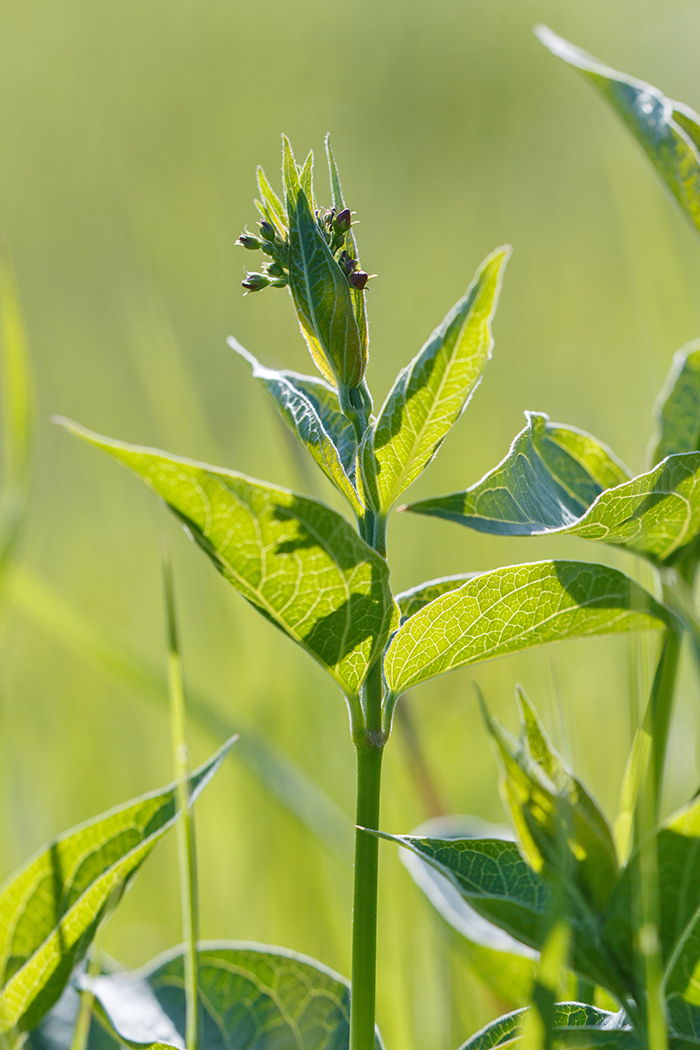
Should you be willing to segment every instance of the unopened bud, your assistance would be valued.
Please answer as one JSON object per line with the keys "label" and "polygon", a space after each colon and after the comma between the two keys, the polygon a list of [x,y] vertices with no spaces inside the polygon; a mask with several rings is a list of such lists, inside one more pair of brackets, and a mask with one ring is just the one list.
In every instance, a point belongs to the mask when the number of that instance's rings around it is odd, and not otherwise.
{"label": "unopened bud", "polygon": [[280,264],[276,262],[271,262],[267,267],[267,271],[270,276],[276,277],[280,277],[284,276],[284,269]]}
{"label": "unopened bud", "polygon": [[273,224],[272,224],[266,220],[262,220],[260,224],[261,232],[265,240],[268,240],[274,242],[276,238],[276,230]]}
{"label": "unopened bud", "polygon": [[357,271],[350,274],[348,280],[352,287],[358,290],[364,289],[369,279],[369,275],[363,271]]}
{"label": "unopened bud", "polygon": [[336,233],[346,233],[350,228],[352,224],[352,219],[350,209],[345,208],[336,215],[333,223],[334,229]]}
{"label": "unopened bud", "polygon": [[357,261],[350,257],[346,251],[343,251],[339,258],[339,262],[345,274],[349,277],[357,267]]}
{"label": "unopened bud", "polygon": [[246,279],[242,282],[242,286],[248,291],[254,292],[262,289],[268,286],[270,283],[269,279],[264,275],[259,273],[248,273]]}
{"label": "unopened bud", "polygon": [[250,250],[256,250],[261,247],[261,243],[257,238],[246,231],[244,231],[239,237],[235,243]]}

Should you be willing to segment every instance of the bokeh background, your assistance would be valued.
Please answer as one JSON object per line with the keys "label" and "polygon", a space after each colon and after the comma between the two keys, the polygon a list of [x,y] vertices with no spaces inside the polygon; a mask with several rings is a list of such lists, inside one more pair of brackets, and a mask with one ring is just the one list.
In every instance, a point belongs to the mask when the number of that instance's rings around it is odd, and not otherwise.
{"label": "bokeh background", "polygon": [[[197,807],[203,937],[253,940],[296,948],[348,975],[351,872],[347,857],[355,772],[344,704],[330,680],[232,591],[140,484],[48,422],[60,412],[104,433],[218,463],[335,501],[321,474],[299,456],[245,366],[224,344],[231,332],[268,364],[311,370],[286,291],[243,297],[239,283],[249,256],[233,242],[253,210],[255,164],[277,179],[282,130],[302,156],[331,130],[366,269],[379,274],[370,291],[372,387],[376,401],[468,284],[482,256],[506,240],[514,245],[495,325],[496,349],[481,388],[412,497],[447,492],[472,482],[504,455],[526,408],[586,428],[640,471],[652,429],[651,407],[677,348],[700,334],[700,246],[632,140],[585,83],[545,52],[530,31],[540,20],[609,63],[700,109],[697,57],[700,6],[688,0],[356,0],[351,4],[327,0],[2,0],[0,7],[0,228],[15,265],[32,350],[37,399],[31,506],[15,575],[3,598],[0,677],[0,880],[51,835],[171,779],[168,723],[161,685],[164,641],[158,543],[171,536],[186,670],[193,701],[190,729],[193,759],[204,759],[232,727],[243,739]],[[504,820],[495,762],[477,713],[472,679],[504,722],[515,724],[514,683],[522,681],[558,744],[613,818],[627,749],[657,643],[653,637],[567,643],[452,675],[421,687],[403,701],[420,747],[419,760],[400,726],[387,751],[382,825],[404,833],[438,809]],[[499,1010],[386,843],[382,845],[378,1018],[389,1048],[453,1048]],[[631,558],[581,542],[488,538],[439,521],[400,516],[390,526],[390,553],[397,590],[435,576],[558,555],[604,561],[643,577]],[[152,856],[110,926],[106,949],[126,965],[138,965],[180,940],[175,839]],[[667,808],[686,799],[698,783],[696,684],[686,667],[672,743]],[[298,795],[301,774],[325,794]],[[317,192],[323,200],[324,167],[317,164]]]}

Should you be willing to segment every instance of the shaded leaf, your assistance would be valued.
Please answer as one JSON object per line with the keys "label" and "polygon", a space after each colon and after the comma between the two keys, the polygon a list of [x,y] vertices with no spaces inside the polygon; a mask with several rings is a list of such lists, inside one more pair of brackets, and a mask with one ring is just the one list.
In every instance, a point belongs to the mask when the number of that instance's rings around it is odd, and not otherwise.
{"label": "shaded leaf", "polygon": [[563,884],[565,894],[572,894],[571,909],[588,906],[594,915],[604,908],[611,894],[618,872],[614,843],[607,821],[584,787],[552,748],[534,710],[520,688],[517,693],[521,711],[521,734],[517,743],[497,720],[484,711],[487,726],[498,748],[503,766],[502,790],[523,850],[529,863],[555,887]]}
{"label": "shaded leaf", "polygon": [[504,535],[528,535],[567,527],[576,522],[605,490],[628,480],[629,474],[608,448],[584,432],[550,422],[545,414],[526,412],[527,425],[515,438],[505,459],[466,491],[411,504],[406,509],[412,512],[441,517],[466,525],[476,530]]}
{"label": "shaded leaf", "polygon": [[[198,953],[198,974],[200,994],[200,1045],[203,1050],[228,1050],[232,1047],[244,1047],[248,1050],[301,1050],[347,1050],[349,1038],[349,985],[343,978],[308,957],[283,949],[250,944],[217,942],[200,946]],[[131,1047],[152,1046],[159,1043],[180,1048],[184,1047],[185,1003],[182,953],[178,950],[159,959],[138,973],[99,977],[91,982],[101,1013],[121,1042]],[[381,1040],[377,1032],[376,1047],[380,1050]]]}
{"label": "shaded leaf", "polygon": [[697,451],[700,447],[700,340],[695,340],[684,347],[674,355],[673,364],[655,407],[654,413],[658,429],[658,442],[652,458],[655,464],[669,455]]}
{"label": "shaded leaf", "polygon": [[[460,945],[467,959],[477,975],[505,1002],[517,1006],[527,1005],[538,953],[525,946],[476,912],[447,877],[417,853],[401,849],[400,858],[416,883],[439,914],[461,936]],[[460,815],[450,815],[431,819],[412,832],[412,837],[423,838],[459,839],[473,837],[501,837],[508,841],[513,837],[507,829],[493,828],[477,818]]]}
{"label": "shaded leaf", "polygon": [[504,268],[510,253],[509,246],[497,250],[484,261],[464,297],[454,306],[414,360],[400,373],[360,451],[360,462],[369,500],[378,512],[386,514],[406,488],[417,478],[433,459],[446,435],[459,417],[480,380],[492,349],[491,321],[496,309]]}
{"label": "shaded leaf", "polygon": [[555,472],[543,456],[536,432],[546,433],[546,417],[530,415],[528,426],[516,439],[506,459],[474,486],[466,491],[419,502],[406,508],[413,512],[447,519],[479,531],[505,535],[571,535],[619,546],[644,556],[657,565],[671,563],[700,533],[700,451],[670,456],[652,470],[615,487],[597,493],[589,506],[584,505],[582,488],[563,484],[564,471]]}
{"label": "shaded leaf", "polygon": [[290,258],[289,263],[290,288],[302,331],[314,361],[322,375],[332,383],[351,388],[359,386],[367,363],[367,332],[360,330],[350,285],[318,228],[310,195],[311,165],[308,161],[300,177],[288,142],[285,137],[283,148],[283,171],[289,227]]}
{"label": "shaded leaf", "polygon": [[385,670],[388,686],[395,694],[446,671],[550,642],[577,637],[664,626],[672,616],[645,591],[620,572],[601,565],[568,561],[548,561],[508,567],[479,575],[429,603],[402,625],[392,640],[385,659]]}
{"label": "shaded leaf", "polygon": [[[307,449],[334,486],[344,495],[358,516],[363,513],[363,505],[347,472],[353,463],[356,440],[352,424],[342,415],[335,391],[321,380],[313,380],[287,372],[279,372],[265,367],[234,338],[230,337],[226,342],[251,365],[254,376],[272,398],[284,421]],[[320,397],[312,398],[304,389],[300,380],[309,388],[320,390]],[[337,413],[330,414],[334,399],[337,406]],[[345,459],[341,458],[341,448]]]}
{"label": "shaded leaf", "polygon": [[611,69],[543,26],[539,26],[535,31],[542,43],[554,54],[579,70],[594,83],[634,135],[673,195],[696,228],[700,231],[700,145],[699,116],[688,107],[672,101],[651,85]]}
{"label": "shaded leaf", "polygon": [[[526,863],[515,843],[498,839],[436,839],[371,832],[414,851],[449,879],[473,909],[516,939],[537,951],[541,949],[549,930],[553,901],[552,891],[545,880]],[[581,975],[608,989],[618,996],[627,994],[607,953],[596,924],[587,916],[579,914],[571,916],[571,928],[573,941],[572,968]]]}
{"label": "shaded leaf", "polygon": [[[71,971],[86,953],[102,919],[114,905],[145,858],[177,818],[175,786],[153,792],[67,832],[46,847],[0,890],[0,1033],[31,1030],[58,999],[70,978]],[[228,742],[190,778],[191,796],[193,800],[219,768],[233,741]]]}
{"label": "shaded leaf", "polygon": [[370,666],[382,650],[398,614],[390,592],[387,563],[363,542],[345,519],[321,503],[220,468],[211,467],[154,450],[106,439],[69,421],[61,421],[73,433],[108,453],[128,467],[167,503],[223,575],[252,605],[321,663],[348,694],[356,694]]}

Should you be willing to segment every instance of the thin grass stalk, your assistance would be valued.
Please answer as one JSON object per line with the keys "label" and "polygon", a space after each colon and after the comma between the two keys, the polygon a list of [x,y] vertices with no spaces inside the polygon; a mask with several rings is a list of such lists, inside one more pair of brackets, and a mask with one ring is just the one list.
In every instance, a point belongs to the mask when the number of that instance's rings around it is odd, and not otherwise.
{"label": "thin grass stalk", "polygon": [[167,631],[168,659],[168,682],[170,698],[170,716],[173,757],[180,815],[177,825],[177,836],[180,877],[183,938],[185,943],[184,970],[186,1009],[185,1043],[187,1050],[198,1050],[199,1036],[198,1009],[198,967],[197,952],[198,930],[198,898],[194,818],[189,789],[188,751],[186,740],[186,713],[183,674],[177,627],[172,569],[168,551],[164,542],[162,549],[162,560]]}

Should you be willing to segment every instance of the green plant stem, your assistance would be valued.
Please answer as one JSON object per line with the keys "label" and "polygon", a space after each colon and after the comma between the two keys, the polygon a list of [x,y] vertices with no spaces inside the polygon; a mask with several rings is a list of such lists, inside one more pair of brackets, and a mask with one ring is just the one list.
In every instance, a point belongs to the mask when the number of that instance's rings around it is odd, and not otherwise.
{"label": "green plant stem", "polygon": [[167,551],[163,548],[163,570],[168,636],[168,678],[170,701],[172,745],[180,816],[177,825],[177,835],[180,877],[183,938],[185,942],[184,971],[186,1010],[185,1043],[187,1050],[198,1050],[198,967],[197,954],[198,926],[198,899],[194,823],[189,788],[188,754],[186,740],[186,715],[182,664],[178,641],[172,574]]}

